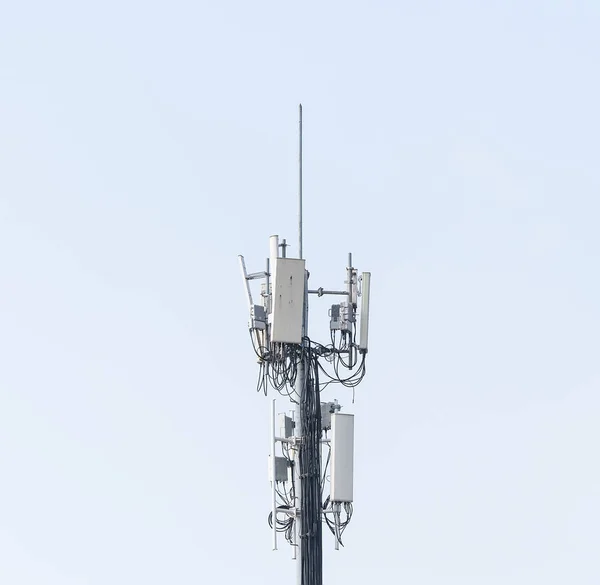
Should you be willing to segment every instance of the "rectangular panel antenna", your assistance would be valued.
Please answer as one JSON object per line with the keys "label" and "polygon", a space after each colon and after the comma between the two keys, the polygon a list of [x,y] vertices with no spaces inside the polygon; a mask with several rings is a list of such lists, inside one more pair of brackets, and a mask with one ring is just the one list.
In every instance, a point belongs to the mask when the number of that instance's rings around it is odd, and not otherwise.
{"label": "rectangular panel antenna", "polygon": [[330,498],[332,502],[353,502],[353,478],[354,456],[354,415],[350,414],[334,413],[331,416],[331,491]]}
{"label": "rectangular panel antenna", "polygon": [[272,288],[271,341],[276,342],[300,344],[302,340],[302,329],[305,289],[305,260],[284,258],[275,258],[273,287]]}
{"label": "rectangular panel antenna", "polygon": [[360,330],[359,347],[365,354],[368,350],[369,313],[370,291],[370,282],[371,272],[364,272],[362,275],[362,297],[360,316]]}

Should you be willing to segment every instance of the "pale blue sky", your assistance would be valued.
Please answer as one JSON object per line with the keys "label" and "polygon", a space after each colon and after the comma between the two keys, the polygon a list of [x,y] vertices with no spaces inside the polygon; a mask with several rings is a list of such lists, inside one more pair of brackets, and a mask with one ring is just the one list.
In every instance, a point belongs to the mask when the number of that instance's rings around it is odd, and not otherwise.
{"label": "pale blue sky", "polygon": [[[353,406],[347,391],[329,392],[357,416],[355,515],[340,553],[326,536],[325,583],[404,583],[412,585],[599,584],[600,469],[598,461],[600,401],[599,154],[599,2],[211,2],[4,2],[0,12],[0,582],[12,585],[292,584],[296,574],[287,550],[272,554],[268,526],[268,400],[255,393],[256,366],[246,329],[246,307],[236,257],[244,252],[250,270],[262,270],[272,232],[295,242],[297,105],[302,100],[305,114],[305,252],[314,286],[340,287],[349,250],[360,270],[372,270],[373,309],[368,374]],[[316,337],[325,331],[327,305],[316,300],[311,306],[311,329]]]}

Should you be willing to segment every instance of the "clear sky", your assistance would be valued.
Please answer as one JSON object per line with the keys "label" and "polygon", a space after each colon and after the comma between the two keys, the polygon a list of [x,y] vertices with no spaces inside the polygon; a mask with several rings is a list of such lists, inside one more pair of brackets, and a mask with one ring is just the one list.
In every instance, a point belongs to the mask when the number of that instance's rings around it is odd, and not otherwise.
{"label": "clear sky", "polygon": [[[267,516],[268,399],[255,393],[257,368],[246,329],[247,312],[236,256],[244,253],[250,270],[262,270],[273,232],[296,242],[297,103],[303,102],[305,119],[305,252],[313,286],[341,287],[349,250],[359,269],[373,272],[371,346],[367,375],[353,403],[344,389],[327,393],[357,415],[355,513],[340,553],[325,536],[326,584],[495,585],[599,584],[600,440],[599,111],[600,3],[580,1],[262,2],[42,1],[2,2],[0,21],[0,582],[9,585],[293,584],[296,572],[287,550],[271,553]],[[314,337],[326,332],[327,302],[315,299],[310,308]]]}

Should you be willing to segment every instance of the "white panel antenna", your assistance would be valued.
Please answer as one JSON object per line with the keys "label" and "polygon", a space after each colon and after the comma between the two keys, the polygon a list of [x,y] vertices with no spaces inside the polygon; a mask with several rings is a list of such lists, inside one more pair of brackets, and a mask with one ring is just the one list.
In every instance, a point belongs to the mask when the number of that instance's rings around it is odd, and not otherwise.
{"label": "white panel antenna", "polygon": [[362,297],[360,315],[360,329],[359,348],[365,354],[368,350],[369,313],[370,293],[370,282],[371,272],[363,272],[362,277]]}
{"label": "white panel antenna", "polygon": [[336,412],[331,415],[331,493],[330,498],[333,503],[351,503],[353,499],[354,448],[354,415]]}
{"label": "white panel antenna", "polygon": [[302,333],[305,287],[305,261],[299,259],[275,258],[272,298],[271,331],[271,342],[300,344],[302,340]]}

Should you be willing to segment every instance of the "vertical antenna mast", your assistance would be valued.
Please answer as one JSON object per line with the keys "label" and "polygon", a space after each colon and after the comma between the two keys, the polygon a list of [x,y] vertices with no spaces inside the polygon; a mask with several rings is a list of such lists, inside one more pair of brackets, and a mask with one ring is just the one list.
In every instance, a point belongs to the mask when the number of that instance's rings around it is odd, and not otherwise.
{"label": "vertical antenna mast", "polygon": [[303,188],[302,181],[303,177],[302,166],[303,160],[302,145],[302,136],[303,132],[302,127],[302,104],[299,104],[299,201],[298,224],[298,231],[299,243],[298,250],[299,258],[303,259]]}
{"label": "vertical antenna mast", "polygon": [[[249,327],[254,351],[260,363],[259,386],[266,394],[268,386],[295,405],[293,417],[282,414],[277,420],[275,399],[271,404],[271,422],[270,477],[272,496],[269,523],[273,532],[273,549],[277,550],[277,532],[284,533],[286,541],[292,546],[292,557],[296,562],[296,585],[323,585],[323,526],[334,535],[336,550],[342,543],[342,535],[352,516],[353,492],[354,419],[352,414],[338,413],[341,407],[337,401],[321,402],[322,392],[333,382],[354,389],[364,377],[367,351],[370,273],[365,272],[359,277],[349,254],[344,289],[308,288],[309,275],[303,255],[303,110],[299,103],[298,170],[298,258],[287,258],[285,238],[280,245],[278,235],[270,237],[270,253],[264,272],[248,273],[242,255],[240,262],[250,313]],[[326,294],[343,298],[329,310],[331,345],[325,346],[308,338],[309,293],[321,298]],[[262,280],[257,305],[250,289],[250,281]],[[329,452],[323,466],[321,448],[328,448]],[[356,316],[360,317],[360,344],[356,343],[358,332]],[[319,371],[327,377],[326,384],[319,384]],[[341,369],[347,369],[351,374],[341,375]],[[357,298],[362,296],[360,311]]]}
{"label": "vertical antenna mast", "polygon": [[[296,585],[305,585],[303,574],[303,567],[305,551],[302,544],[304,527],[302,521],[302,493],[303,485],[299,455],[294,469],[296,486],[296,508],[297,512],[296,523],[296,536],[295,540],[297,564],[296,573]],[[299,359],[298,365],[296,388],[298,399],[295,411],[296,426],[294,430],[296,440],[300,443],[304,434],[304,419],[301,404],[305,391],[304,380],[305,382],[304,364],[303,359]],[[299,104],[299,191],[298,230],[299,246],[298,250],[299,258],[303,258],[303,228],[302,224],[303,214],[302,205],[303,201],[302,182],[302,104]],[[304,347],[304,338],[307,334],[307,299],[305,292],[303,301],[302,322],[302,335],[301,348]]]}

